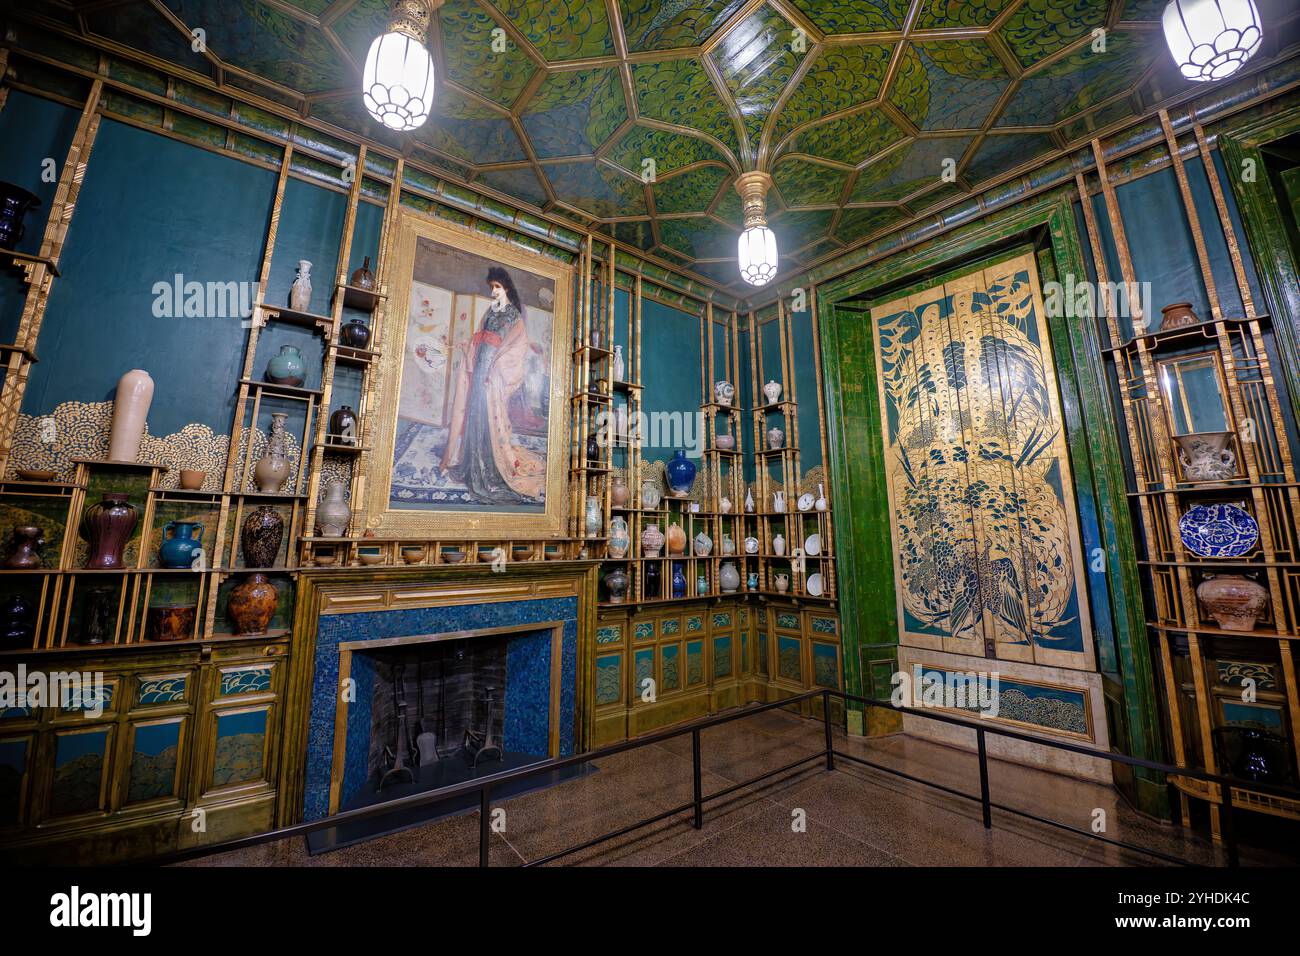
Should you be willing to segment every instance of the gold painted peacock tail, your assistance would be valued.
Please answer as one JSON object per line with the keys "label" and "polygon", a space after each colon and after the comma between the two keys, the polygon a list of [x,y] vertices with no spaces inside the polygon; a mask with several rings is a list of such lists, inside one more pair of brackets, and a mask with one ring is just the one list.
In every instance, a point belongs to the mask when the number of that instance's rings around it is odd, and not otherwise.
{"label": "gold painted peacock tail", "polygon": [[1002,643],[1028,644],[1072,650],[1080,644],[1075,566],[1072,560],[1071,523],[1064,499],[1064,436],[1038,342],[1033,290],[1027,270],[984,282],[995,273],[976,274],[875,311],[887,429],[886,468],[893,507],[903,608],[923,632],[966,639],[987,637]]}

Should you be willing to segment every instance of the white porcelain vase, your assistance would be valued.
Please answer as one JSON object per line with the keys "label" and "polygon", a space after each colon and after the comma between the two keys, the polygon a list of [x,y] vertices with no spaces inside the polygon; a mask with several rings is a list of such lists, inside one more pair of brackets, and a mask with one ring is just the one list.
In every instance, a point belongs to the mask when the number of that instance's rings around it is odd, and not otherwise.
{"label": "white porcelain vase", "polygon": [[782,385],[774,380],[771,380],[763,386],[763,392],[769,405],[776,404],[780,399],[782,391]]}

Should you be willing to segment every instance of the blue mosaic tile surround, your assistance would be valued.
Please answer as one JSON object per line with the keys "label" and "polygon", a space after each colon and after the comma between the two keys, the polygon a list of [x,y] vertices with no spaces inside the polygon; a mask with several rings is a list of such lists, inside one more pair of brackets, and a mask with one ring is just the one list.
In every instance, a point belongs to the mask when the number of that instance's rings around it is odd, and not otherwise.
{"label": "blue mosaic tile surround", "polygon": [[[530,624],[562,620],[559,745],[561,757],[573,754],[576,716],[577,644],[577,599],[570,597],[444,607],[399,609],[322,616],[318,627],[309,722],[304,801],[304,820],[320,819],[328,814],[330,775],[334,742],[335,701],[338,685],[339,644],[408,636],[518,626],[523,634],[510,640],[507,650],[506,748],[515,749],[516,742],[527,743],[540,726],[543,740],[549,728],[550,698],[550,642],[527,632]],[[350,745],[368,735],[370,693],[362,691],[357,665],[366,655],[353,653],[353,675],[358,677],[357,700],[349,709],[349,726],[343,792],[365,772],[365,744]],[[359,722],[364,711],[366,732],[351,733],[353,714]],[[546,745],[528,752],[546,753]],[[537,674],[546,674],[547,680],[537,680]],[[513,684],[521,685],[517,696]]]}

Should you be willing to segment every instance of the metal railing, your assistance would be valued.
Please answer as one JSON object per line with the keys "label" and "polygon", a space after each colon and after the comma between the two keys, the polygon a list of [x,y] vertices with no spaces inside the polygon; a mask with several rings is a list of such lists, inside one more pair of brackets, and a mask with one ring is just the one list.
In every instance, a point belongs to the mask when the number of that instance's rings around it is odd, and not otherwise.
{"label": "metal railing", "polygon": [[[156,863],[170,863],[257,846],[431,805],[473,793],[479,794],[479,867],[489,866],[493,793],[507,783],[571,768],[690,734],[692,743],[692,801],[524,864],[525,868],[555,861],[689,811],[694,829],[702,829],[705,805],[760,782],[822,760],[827,771],[834,771],[837,757],[981,804],[983,828],[992,829],[992,809],[998,810],[1174,864],[1188,865],[1190,861],[1147,847],[1118,840],[994,801],[991,797],[986,737],[990,734],[1138,768],[1219,784],[1223,794],[1222,835],[1230,867],[1239,866],[1239,854],[1233,824],[1233,786],[1300,800],[1300,789],[1235,778],[1109,752],[992,726],[929,710],[895,705],[888,701],[826,689],[809,691],[776,701],[713,716],[574,756],[548,760],[475,779],[247,837],[182,850],[156,857]],[[975,733],[981,791],[977,796],[835,748],[830,704],[833,699],[920,717],[966,728]],[[701,735],[704,730],[817,698],[821,698],[824,748],[807,756],[706,795],[702,792]]]}

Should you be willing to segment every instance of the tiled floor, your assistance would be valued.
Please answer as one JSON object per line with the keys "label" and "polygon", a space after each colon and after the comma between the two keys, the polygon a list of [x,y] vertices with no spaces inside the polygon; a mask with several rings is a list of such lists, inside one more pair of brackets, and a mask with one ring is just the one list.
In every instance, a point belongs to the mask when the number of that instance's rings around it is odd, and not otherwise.
{"label": "tiled floor", "polygon": [[[985,865],[1006,866],[1149,865],[1158,861],[995,810],[993,830],[983,829],[978,804],[843,760],[832,773],[818,762],[708,803],[701,831],[693,829],[688,812],[557,861],[565,865],[762,866],[906,866]],[[501,831],[493,833],[490,860],[494,867],[533,861],[690,801],[692,792],[690,738],[685,736],[598,761],[599,773],[505,801]],[[1103,811],[1107,835],[1200,863],[1225,863],[1223,850],[1180,828],[1160,825],[1131,811],[1110,788],[998,761],[991,761],[990,783],[993,800],[1088,830]],[[444,820],[311,858],[299,838],[195,860],[189,865],[286,865],[331,866],[386,865],[468,866],[477,864],[477,812]],[[823,725],[780,712],[766,712],[702,732],[703,789],[706,795],[822,750]],[[836,748],[966,792],[978,792],[978,766],[974,755],[906,736],[866,739],[838,735]],[[1243,862],[1296,862],[1243,849]]]}

